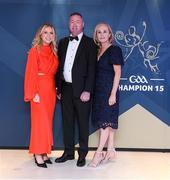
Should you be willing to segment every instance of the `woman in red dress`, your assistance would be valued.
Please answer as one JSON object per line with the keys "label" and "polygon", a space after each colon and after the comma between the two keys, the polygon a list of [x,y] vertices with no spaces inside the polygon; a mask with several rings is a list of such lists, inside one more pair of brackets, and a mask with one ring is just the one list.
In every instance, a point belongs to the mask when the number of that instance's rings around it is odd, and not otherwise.
{"label": "woman in red dress", "polygon": [[57,71],[58,67],[58,61],[56,45],[56,35],[55,30],[53,26],[49,24],[43,24],[38,30],[33,41],[33,45],[28,54],[28,56],[25,74],[24,95],[24,102],[30,102],[31,108],[31,132],[29,150],[30,153],[34,154],[35,162],[39,167],[47,167],[46,163],[51,164],[51,161],[46,154],[50,154],[53,143],[53,135],[52,131],[53,117],[56,100],[55,75]]}

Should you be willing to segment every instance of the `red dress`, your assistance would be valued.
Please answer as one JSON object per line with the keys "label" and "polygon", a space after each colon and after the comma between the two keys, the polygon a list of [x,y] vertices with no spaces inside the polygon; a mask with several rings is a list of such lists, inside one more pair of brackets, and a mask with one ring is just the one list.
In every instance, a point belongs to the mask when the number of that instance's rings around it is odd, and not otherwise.
{"label": "red dress", "polygon": [[[29,52],[28,57],[26,68],[25,76],[24,93],[24,101],[27,102],[29,101],[31,105],[31,132],[30,141],[29,152],[35,154],[51,153],[51,148],[53,144],[53,135],[52,131],[53,117],[56,100],[56,95],[55,80],[54,76],[58,68],[58,59],[52,50],[50,46],[43,46],[39,48],[35,47],[32,47]],[[38,93],[40,97],[40,103],[33,102],[33,99],[36,93]]]}

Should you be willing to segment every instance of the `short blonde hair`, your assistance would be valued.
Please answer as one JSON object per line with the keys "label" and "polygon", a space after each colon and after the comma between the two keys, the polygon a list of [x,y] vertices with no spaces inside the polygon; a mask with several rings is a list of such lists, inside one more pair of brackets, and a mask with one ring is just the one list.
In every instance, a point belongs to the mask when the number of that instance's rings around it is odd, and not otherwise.
{"label": "short blonde hair", "polygon": [[110,35],[109,41],[112,45],[114,38],[113,32],[110,25],[106,23],[100,23],[96,25],[93,35],[93,39],[96,44],[100,47],[101,45],[97,38],[97,32],[99,27],[104,25],[105,26],[108,28]]}
{"label": "short blonde hair", "polygon": [[55,36],[54,40],[52,41],[50,45],[54,53],[57,54],[57,37],[55,29],[56,28],[52,27],[54,26],[48,23],[46,23],[41,26],[39,28],[36,33],[32,43],[32,46],[35,47],[40,48],[42,45],[42,38],[41,36],[45,28],[50,27],[52,29]]}

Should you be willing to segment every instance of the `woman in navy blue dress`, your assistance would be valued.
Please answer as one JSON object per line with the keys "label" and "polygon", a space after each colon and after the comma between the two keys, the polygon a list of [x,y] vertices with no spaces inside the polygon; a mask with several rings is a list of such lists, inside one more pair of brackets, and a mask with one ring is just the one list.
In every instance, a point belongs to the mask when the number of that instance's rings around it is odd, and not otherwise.
{"label": "woman in navy blue dress", "polygon": [[[99,143],[98,147],[91,162],[90,162],[89,166],[94,167],[98,166],[102,162],[106,162],[115,158],[114,138],[115,132],[118,127],[119,103],[119,95],[118,88],[121,75],[121,66],[124,64],[121,50],[119,47],[112,44],[113,40],[113,35],[111,27],[107,24],[101,23],[96,26],[94,33],[94,42],[99,46],[96,74],[96,82],[94,96],[92,115],[92,119],[93,123],[97,126],[100,132]],[[107,152],[105,153],[103,152],[103,148],[107,142]]]}

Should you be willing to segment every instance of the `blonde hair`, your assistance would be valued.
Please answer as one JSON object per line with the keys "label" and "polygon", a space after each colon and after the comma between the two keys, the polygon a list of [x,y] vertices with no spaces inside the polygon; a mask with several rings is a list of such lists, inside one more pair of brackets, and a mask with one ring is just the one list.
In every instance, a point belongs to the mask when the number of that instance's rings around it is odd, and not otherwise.
{"label": "blonde hair", "polygon": [[50,45],[54,53],[57,54],[57,37],[55,29],[56,28],[52,27],[54,26],[48,23],[46,23],[41,26],[39,28],[36,33],[34,38],[32,42],[32,46],[35,47],[37,47],[39,49],[42,45],[42,40],[41,36],[45,28],[50,27],[53,31],[55,36],[54,40],[50,43]]}
{"label": "blonde hair", "polygon": [[97,46],[101,47],[101,45],[97,38],[97,32],[99,27],[103,25],[107,27],[109,31],[110,34],[109,41],[112,45],[113,44],[113,40],[114,38],[113,32],[109,24],[105,23],[100,23],[96,25],[93,35],[93,39],[96,45],[99,45]]}

